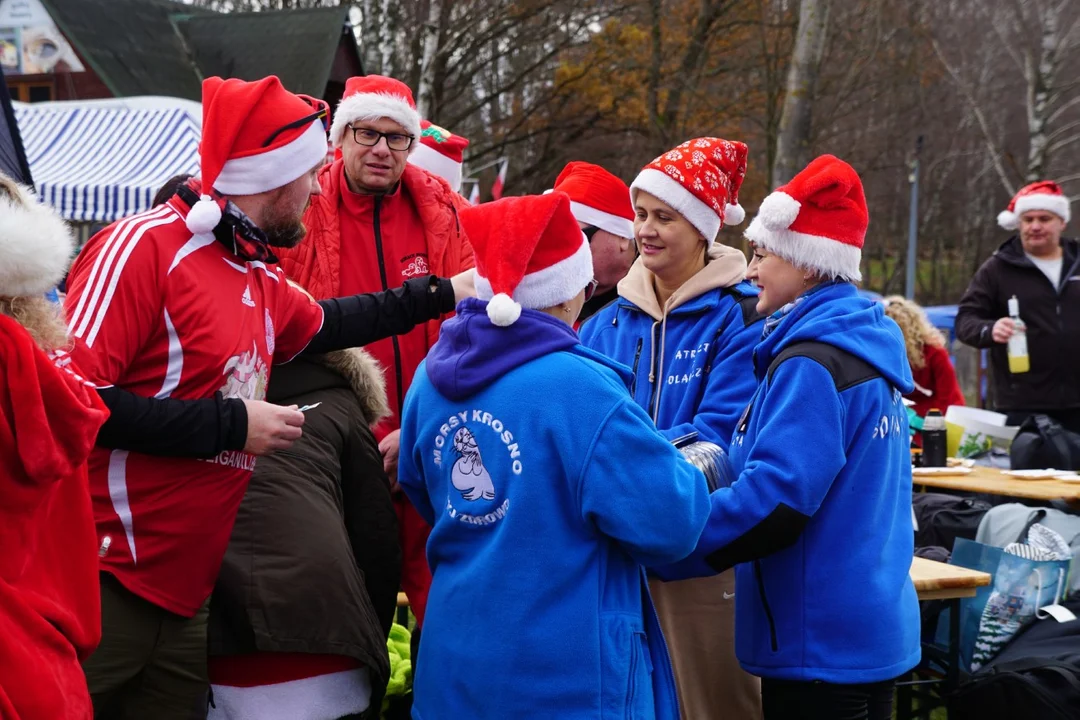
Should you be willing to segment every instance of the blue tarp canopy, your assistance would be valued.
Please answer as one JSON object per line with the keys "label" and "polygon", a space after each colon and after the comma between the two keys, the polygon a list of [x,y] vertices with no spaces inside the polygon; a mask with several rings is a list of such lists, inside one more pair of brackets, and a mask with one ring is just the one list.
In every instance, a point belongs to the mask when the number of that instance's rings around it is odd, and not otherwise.
{"label": "blue tarp canopy", "polygon": [[948,333],[950,340],[955,339],[955,320],[958,309],[958,305],[940,306],[926,307],[925,311],[930,322],[936,327]]}
{"label": "blue tarp canopy", "polygon": [[41,103],[31,104],[15,103],[15,113],[38,194],[68,221],[108,222],[149,208],[154,194],[165,181],[179,173],[197,174],[201,111],[199,103],[171,98],[146,97],[111,100]]}

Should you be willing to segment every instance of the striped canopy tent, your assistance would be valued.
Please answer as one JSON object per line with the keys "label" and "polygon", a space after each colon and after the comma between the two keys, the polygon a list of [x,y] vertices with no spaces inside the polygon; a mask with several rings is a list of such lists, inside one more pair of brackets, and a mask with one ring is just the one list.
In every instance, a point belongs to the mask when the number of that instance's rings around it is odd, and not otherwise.
{"label": "striped canopy tent", "polygon": [[165,97],[144,97],[110,100],[15,104],[15,114],[38,193],[42,200],[57,209],[66,220],[77,222],[107,222],[148,209],[158,188],[175,174],[198,174],[198,148],[201,125],[201,105],[195,102]]}

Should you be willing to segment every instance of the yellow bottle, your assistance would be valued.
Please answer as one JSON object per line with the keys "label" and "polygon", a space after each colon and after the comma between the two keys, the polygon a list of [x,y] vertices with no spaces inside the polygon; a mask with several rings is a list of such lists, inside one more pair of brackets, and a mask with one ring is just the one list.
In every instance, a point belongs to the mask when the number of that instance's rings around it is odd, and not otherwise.
{"label": "yellow bottle", "polygon": [[1027,346],[1026,333],[1026,326],[1019,315],[1018,299],[1013,295],[1008,302],[1009,314],[1014,323],[1014,331],[1007,344],[1007,350],[1009,369],[1012,374],[1019,374],[1029,372],[1030,368],[1030,363]]}

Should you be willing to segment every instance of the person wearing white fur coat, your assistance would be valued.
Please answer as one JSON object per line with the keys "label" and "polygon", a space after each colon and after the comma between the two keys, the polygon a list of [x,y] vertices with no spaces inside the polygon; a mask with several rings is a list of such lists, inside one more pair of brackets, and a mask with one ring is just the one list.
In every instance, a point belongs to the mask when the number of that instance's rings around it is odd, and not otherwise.
{"label": "person wearing white fur coat", "polygon": [[90,720],[93,714],[87,685],[80,664],[98,644],[101,636],[97,547],[88,483],[87,462],[98,431],[109,415],[94,389],[85,383],[66,352],[68,340],[60,310],[43,296],[64,275],[73,251],[73,238],[61,218],[50,208],[39,203],[31,190],[0,174],[0,548],[0,716],[6,720]]}

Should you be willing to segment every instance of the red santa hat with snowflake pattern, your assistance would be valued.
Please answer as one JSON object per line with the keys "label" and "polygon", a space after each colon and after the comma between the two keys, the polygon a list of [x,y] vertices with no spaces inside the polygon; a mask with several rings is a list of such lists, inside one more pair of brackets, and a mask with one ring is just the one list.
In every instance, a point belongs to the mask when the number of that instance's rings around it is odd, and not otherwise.
{"label": "red santa hat with snowflake pattern", "polygon": [[509,326],[519,319],[523,307],[538,310],[556,306],[575,298],[593,279],[592,255],[587,240],[571,210],[569,197],[560,191],[538,196],[509,197],[460,210],[460,217],[463,228],[473,247],[476,261],[475,281],[477,298],[488,301],[487,314],[495,326]]}
{"label": "red santa hat with snowflake pattern", "polygon": [[999,226],[1007,230],[1016,230],[1019,226],[1020,217],[1023,213],[1035,210],[1047,211],[1057,215],[1067,224],[1070,219],[1070,202],[1057,184],[1051,181],[1039,181],[1021,188],[1011,200],[1007,209],[999,214],[997,218]]}
{"label": "red santa hat with snowflake pattern", "polygon": [[622,238],[633,239],[635,213],[631,202],[629,189],[621,179],[598,165],[580,161],[572,161],[565,166],[556,179],[553,190],[566,193],[570,198],[572,212],[579,222],[595,227]]}
{"label": "red santa hat with snowflake pattern", "polygon": [[414,143],[415,151],[408,157],[408,162],[419,167],[447,181],[455,192],[460,192],[462,177],[463,153],[469,144],[468,140],[423,119],[421,123],[421,131],[419,143]]}
{"label": "red santa hat with snowflake pattern", "polygon": [[[421,120],[411,91],[406,84],[396,79],[378,75],[352,76],[346,83],[344,94],[335,112],[330,131],[330,139],[334,147],[341,147],[346,128],[356,121],[374,121],[382,119],[389,119],[399,124],[415,139],[421,137]],[[415,152],[420,143],[414,141],[409,152]]]}
{"label": "red santa hat with snowflake pattern", "polygon": [[758,213],[745,232],[746,237],[757,246],[779,255],[798,267],[816,271],[830,278],[838,278],[853,282],[861,279],[861,254],[869,219],[862,183],[856,171],[847,163],[831,155],[823,155],[814,160],[788,183],[764,198]]}
{"label": "red santa hat with snowflake pattern", "polygon": [[195,234],[211,233],[221,219],[222,205],[207,192],[209,187],[225,195],[251,195],[270,191],[288,184],[310,171],[327,157],[326,124],[329,120],[326,102],[287,91],[275,75],[254,82],[216,77],[207,78],[202,85],[203,124],[200,148],[201,180],[205,192],[186,216],[187,228]]}
{"label": "red santa hat with snowflake pattern", "polygon": [[738,201],[738,194],[746,172],[748,148],[744,143],[712,137],[703,137],[687,141],[658,157],[645,166],[631,185],[631,196],[639,190],[647,192],[673,208],[691,223],[705,238],[710,248],[722,226],[740,224],[745,218],[745,213]]}

